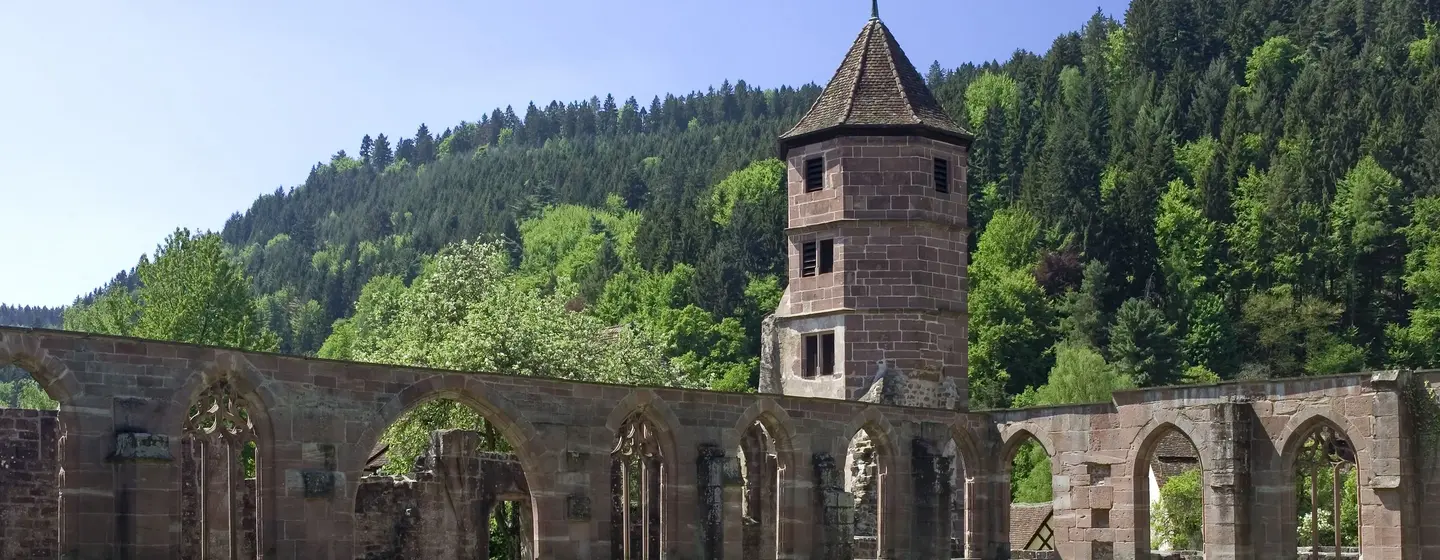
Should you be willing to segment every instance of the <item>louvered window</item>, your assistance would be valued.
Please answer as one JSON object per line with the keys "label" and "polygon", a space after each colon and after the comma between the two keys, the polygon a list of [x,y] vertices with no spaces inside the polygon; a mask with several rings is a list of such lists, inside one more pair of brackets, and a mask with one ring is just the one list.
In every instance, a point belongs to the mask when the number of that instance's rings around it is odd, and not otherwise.
{"label": "louvered window", "polygon": [[820,274],[831,273],[834,269],[834,243],[833,238],[816,242],[807,242],[802,245],[801,277],[811,277]]}
{"label": "louvered window", "polygon": [[835,366],[835,336],[833,332],[804,335],[804,352],[802,368],[802,377],[811,378],[824,375],[833,375]]}
{"label": "louvered window", "polygon": [[810,277],[817,275],[818,262],[818,244],[815,242],[807,242],[802,245],[802,254],[801,273],[802,277]]}
{"label": "louvered window", "polygon": [[805,161],[805,192],[815,192],[823,189],[824,177],[824,157],[818,158],[810,158]]}
{"label": "louvered window", "polygon": [[937,158],[934,161],[934,179],[936,191],[942,193],[949,193],[949,167],[948,160]]}

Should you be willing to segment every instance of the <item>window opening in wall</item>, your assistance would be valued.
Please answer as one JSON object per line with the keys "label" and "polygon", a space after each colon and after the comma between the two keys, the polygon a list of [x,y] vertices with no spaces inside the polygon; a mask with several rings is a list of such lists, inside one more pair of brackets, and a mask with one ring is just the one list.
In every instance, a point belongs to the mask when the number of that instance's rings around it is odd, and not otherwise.
{"label": "window opening in wall", "polygon": [[844,488],[854,499],[851,533],[853,540],[853,558],[878,558],[880,553],[889,543],[884,542],[884,524],[888,511],[882,506],[888,485],[885,466],[888,462],[887,450],[880,440],[867,428],[862,428],[853,436],[847,449],[844,476]]}
{"label": "window opening in wall", "polygon": [[803,376],[809,378],[825,375],[830,375],[834,374],[835,348],[835,335],[832,331],[824,333],[810,334],[804,337],[804,362],[802,366]]}
{"label": "window opening in wall", "polygon": [[1195,551],[1203,554],[1204,538],[1204,475],[1200,465],[1198,449],[1184,433],[1168,424],[1153,432],[1150,438],[1141,445],[1135,472],[1147,474],[1133,481],[1136,500],[1135,517],[1136,528],[1150,528],[1137,537],[1136,555],[1147,556],[1154,552]]}
{"label": "window opening in wall", "polygon": [[802,268],[801,273],[802,277],[810,277],[817,275],[818,263],[818,246],[816,242],[807,242],[802,245]]}
{"label": "window opening in wall", "polygon": [[203,391],[191,405],[183,430],[181,466],[182,470],[182,556],[189,558],[252,558],[256,556],[261,499],[258,495],[257,463],[265,459],[256,452],[256,433],[246,401],[227,380],[221,380]]}
{"label": "window opening in wall", "polygon": [[744,433],[739,450],[742,468],[743,490],[742,515],[743,519],[742,540],[743,558],[776,558],[781,518],[779,507],[779,479],[781,470],[775,440],[761,422],[757,421]]}
{"label": "window opening in wall", "polygon": [[1359,546],[1360,512],[1357,503],[1357,480],[1356,457],[1348,438],[1329,425],[1321,425],[1313,430],[1305,439],[1295,460],[1297,531],[1297,539],[1304,558],[1343,558],[1347,552],[1356,552],[1346,548]]}
{"label": "window opening in wall", "polygon": [[659,560],[661,547],[662,507],[661,491],[666,467],[655,428],[642,415],[631,416],[621,428],[612,453],[612,507],[611,534],[612,558],[623,560]]}
{"label": "window opening in wall", "polygon": [[936,191],[942,193],[949,193],[949,164],[947,160],[939,158],[934,158],[934,179]]}
{"label": "window opening in wall", "polygon": [[801,273],[802,277],[811,277],[821,274],[831,273],[834,269],[834,239],[828,239],[819,241],[807,242],[802,244],[802,254]]}
{"label": "window opening in wall", "polygon": [[824,157],[806,159],[805,164],[805,186],[804,191],[808,193],[822,190],[824,181]]}
{"label": "window opening in wall", "polygon": [[1053,535],[1049,525],[1052,512],[1053,482],[1051,459],[1046,449],[1029,433],[1023,432],[1017,436],[1024,439],[1010,452],[1014,454],[1005,461],[1010,466],[1010,495],[1009,527],[1004,528],[1010,536],[1011,546],[1023,550],[1052,550],[1051,539]]}
{"label": "window opening in wall", "polygon": [[[525,475],[510,441],[501,433],[501,427],[470,405],[448,398],[438,398],[415,405],[386,428],[370,453],[356,498],[357,525],[368,529],[356,531],[357,546],[369,549],[374,557],[399,558],[436,558],[444,547],[454,547],[449,555],[470,558],[533,558],[532,512]],[[395,521],[395,503],[367,498],[395,488],[404,480],[427,481],[410,487],[415,505],[414,516],[435,524],[435,530],[465,537],[449,542],[413,538],[410,527]],[[450,509],[444,500],[451,495],[466,495],[464,507]]]}

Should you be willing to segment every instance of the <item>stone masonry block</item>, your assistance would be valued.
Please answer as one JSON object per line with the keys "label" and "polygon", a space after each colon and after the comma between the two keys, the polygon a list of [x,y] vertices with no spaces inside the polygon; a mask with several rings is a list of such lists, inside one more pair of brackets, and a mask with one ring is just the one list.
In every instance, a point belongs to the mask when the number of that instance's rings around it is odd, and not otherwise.
{"label": "stone masonry block", "polygon": [[124,461],[169,461],[173,460],[170,448],[168,435],[133,432],[116,433],[114,459]]}
{"label": "stone masonry block", "polygon": [[591,502],[588,496],[581,494],[572,494],[567,497],[566,519],[569,521],[588,521],[591,516]]}
{"label": "stone masonry block", "polygon": [[327,498],[333,495],[335,487],[335,473],[330,471],[310,470],[306,470],[301,473],[303,488],[303,494],[305,498]]}

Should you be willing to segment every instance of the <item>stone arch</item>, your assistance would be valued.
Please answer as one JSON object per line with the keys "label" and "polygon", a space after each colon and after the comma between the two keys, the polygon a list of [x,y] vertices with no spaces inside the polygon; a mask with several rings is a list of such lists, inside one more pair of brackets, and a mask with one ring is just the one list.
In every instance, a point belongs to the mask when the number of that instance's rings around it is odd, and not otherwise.
{"label": "stone arch", "polygon": [[1023,426],[1019,424],[1013,424],[1001,428],[1002,450],[1001,454],[997,457],[1000,461],[1000,470],[1008,475],[1015,454],[1020,446],[1028,440],[1032,439],[1038,443],[1053,460],[1056,454],[1056,449],[1053,443],[1049,438],[1045,431],[1033,430],[1033,426]]}
{"label": "stone arch", "polygon": [[376,416],[354,444],[347,464],[351,466],[347,472],[362,472],[369,451],[374,448],[385,431],[406,413],[416,407],[436,400],[450,399],[470,407],[496,428],[511,446],[523,469],[528,473],[537,472],[544,451],[537,448],[536,431],[522,415],[509,408],[507,404],[491,398],[489,387],[466,374],[442,374],[412,383],[397,393],[381,407]]}
{"label": "stone arch", "polygon": [[[0,366],[13,364],[27,371],[48,396],[61,404],[62,424],[67,406],[73,406],[74,398],[83,391],[66,364],[52,355],[46,350],[40,347],[39,338],[6,332],[0,342]],[[71,422],[79,419],[71,413]]]}
{"label": "stone arch", "polygon": [[[668,513],[678,511],[678,470],[686,465],[678,453],[674,431],[680,423],[668,404],[651,389],[636,388],[620,401],[607,416],[606,426],[610,433],[610,442],[618,442],[627,423],[634,419],[641,419],[656,432],[654,436],[661,455],[659,489],[660,524],[659,529],[660,551],[671,550],[679,540],[679,528]],[[612,542],[611,547],[618,546]]]}
{"label": "stone arch", "polygon": [[[882,556],[887,551],[906,544],[908,527],[903,525],[902,508],[909,506],[900,502],[903,473],[908,472],[908,462],[902,465],[901,458],[910,458],[911,446],[900,436],[879,407],[867,406],[838,433],[832,448],[841,450],[838,463],[842,466],[842,479],[847,481],[855,474],[851,447],[862,433],[867,437],[874,449],[875,463],[873,474],[876,479],[874,492],[875,551]],[[855,519],[860,522],[865,506],[861,495],[856,495]],[[854,493],[856,489],[847,484],[846,490]],[[901,440],[907,443],[902,449]],[[857,538],[857,547],[862,542]]]}
{"label": "stone arch", "polygon": [[[1356,460],[1355,468],[1363,475],[1372,469],[1368,452],[1369,438],[1355,439],[1356,427],[1339,411],[1329,407],[1312,406],[1303,408],[1291,416],[1275,441],[1279,450],[1278,465],[1278,481],[1283,481],[1282,488],[1293,489],[1283,493],[1279,500],[1279,535],[1282,545],[1292,548],[1298,544],[1298,503],[1293,490],[1296,484],[1296,462],[1305,443],[1317,429],[1328,428],[1352,444]],[[1365,490],[1362,476],[1357,476],[1357,493],[1364,495]],[[1360,551],[1362,556],[1366,555],[1366,543],[1362,538]],[[1364,520],[1362,511],[1361,516],[1362,536]]]}
{"label": "stone arch", "polygon": [[[1184,415],[1172,410],[1165,410],[1156,413],[1136,434],[1130,447],[1132,454],[1128,461],[1132,488],[1131,497],[1133,541],[1137,558],[1148,557],[1152,550],[1151,529],[1150,461],[1161,441],[1171,433],[1180,433],[1196,451],[1202,478],[1201,490],[1202,500],[1210,499],[1207,493],[1211,462],[1200,450],[1202,441],[1195,436],[1201,433]],[[1210,512],[1210,508],[1202,508],[1202,526],[1208,526],[1217,521]]]}
{"label": "stone arch", "polygon": [[[1280,450],[1280,465],[1282,469],[1293,470],[1294,464],[1298,450],[1304,443],[1307,436],[1316,428],[1328,424],[1330,428],[1345,436],[1355,448],[1358,459],[1363,463],[1367,457],[1362,453],[1369,444],[1364,440],[1356,441],[1352,435],[1357,432],[1347,417],[1328,407],[1311,407],[1302,409],[1289,419],[1276,440],[1276,449]],[[1362,468],[1369,466],[1361,464]]]}
{"label": "stone arch", "polygon": [[982,557],[986,548],[983,535],[990,506],[986,492],[982,489],[987,483],[988,474],[994,472],[994,468],[981,452],[982,447],[978,444],[979,440],[966,424],[958,422],[950,425],[948,442],[953,445],[959,464],[954,466],[957,475],[963,474],[957,481],[959,487],[953,491],[964,492],[961,500],[963,517],[959,528],[955,527],[953,518],[951,539],[958,539],[963,548],[960,553],[964,557]]}
{"label": "stone arch", "polygon": [[996,494],[993,503],[993,514],[996,521],[994,537],[1003,540],[1003,548],[995,552],[1008,554],[1011,549],[1025,547],[1027,542],[1010,542],[1012,498],[1013,494],[1012,481],[1015,460],[1022,446],[1029,441],[1035,441],[1042,449],[1051,462],[1052,492],[1054,485],[1054,465],[1057,449],[1045,431],[1036,429],[1038,425],[1028,422],[1006,424],[1000,427],[1001,445],[996,472]]}
{"label": "stone arch", "polygon": [[256,367],[240,352],[214,350],[213,359],[187,376],[165,405],[158,429],[172,437],[172,454],[176,459],[176,467],[182,473],[175,482],[178,491],[181,487],[185,473],[181,459],[185,449],[176,449],[186,444],[184,427],[189,416],[191,407],[204,392],[222,381],[230,384],[236,396],[244,400],[244,407],[253,431],[256,456],[255,467],[255,546],[258,553],[267,554],[276,548],[276,499],[279,482],[275,473],[275,440],[272,413],[276,405],[274,397],[265,386],[264,379]]}
{"label": "stone arch", "polygon": [[[775,551],[785,555],[787,549],[793,549],[799,529],[795,524],[801,517],[794,500],[803,499],[799,483],[804,477],[807,453],[796,441],[794,424],[787,411],[771,398],[761,397],[753,402],[742,414],[732,430],[724,436],[724,450],[743,449],[746,435],[757,424],[761,425],[771,441],[778,463],[773,487],[765,492],[772,491],[776,509],[766,515],[774,515],[775,519],[761,522],[774,529],[773,544],[757,539],[764,546],[773,546]],[[747,464],[751,459],[747,456],[746,461],[741,464],[741,469],[748,469],[753,465]],[[763,557],[773,557],[767,548],[762,548]],[[747,500],[749,488],[747,479]]]}
{"label": "stone arch", "polygon": [[[25,370],[50,398],[58,402],[59,444],[61,472],[59,478],[59,526],[58,545],[64,550],[79,543],[84,528],[80,522],[80,514],[88,509],[88,489],[77,489],[75,479],[67,473],[98,474],[108,477],[113,467],[105,461],[83,462],[85,457],[95,455],[84,451],[85,444],[95,440],[75,400],[84,396],[79,382],[65,363],[40,346],[40,338],[20,333],[0,333],[0,366],[13,364]],[[102,422],[96,429],[109,430],[109,423]],[[113,433],[104,433],[108,437],[113,437]]]}

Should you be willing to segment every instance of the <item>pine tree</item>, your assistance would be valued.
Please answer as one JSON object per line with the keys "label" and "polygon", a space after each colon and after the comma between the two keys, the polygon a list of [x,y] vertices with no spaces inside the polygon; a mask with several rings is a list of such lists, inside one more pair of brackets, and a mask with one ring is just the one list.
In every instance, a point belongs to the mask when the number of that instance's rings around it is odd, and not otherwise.
{"label": "pine tree", "polygon": [[1117,370],[1129,376],[1137,386],[1147,387],[1171,385],[1179,382],[1180,366],[1179,353],[1174,338],[1174,327],[1165,318],[1163,312],[1145,300],[1131,298],[1124,303],[1117,312],[1110,336],[1109,355]]}
{"label": "pine tree", "polygon": [[373,149],[373,142],[370,136],[367,133],[362,139],[360,150],[360,157],[362,162],[367,165],[371,164],[372,153]]}
{"label": "pine tree", "polygon": [[372,168],[379,170],[383,170],[393,162],[394,156],[389,141],[383,133],[377,136],[372,147],[371,164]]}
{"label": "pine tree", "polygon": [[417,130],[414,142],[414,154],[413,163],[420,164],[428,163],[434,161],[437,152],[435,141],[426,125],[422,123]]}

